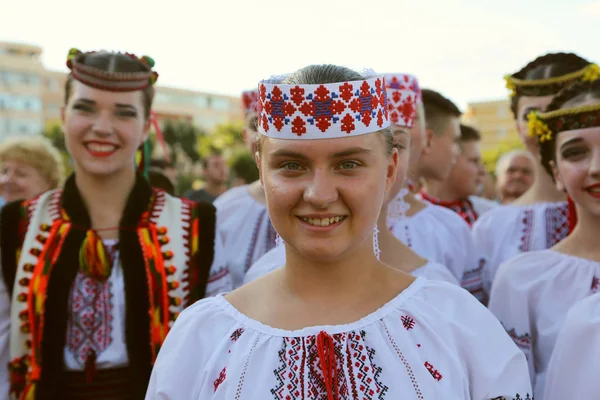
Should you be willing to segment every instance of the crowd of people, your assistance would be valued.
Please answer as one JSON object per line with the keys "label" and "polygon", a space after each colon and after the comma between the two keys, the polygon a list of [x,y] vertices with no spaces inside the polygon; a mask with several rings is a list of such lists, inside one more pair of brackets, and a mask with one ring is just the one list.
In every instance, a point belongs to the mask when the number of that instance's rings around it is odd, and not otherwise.
{"label": "crowd of people", "polygon": [[138,152],[150,133],[152,104],[158,75],[152,57],[110,52],[83,52],[71,48],[66,61],[70,70],[61,119],[73,173],[65,177],[62,155],[45,138],[11,138],[0,145],[0,264],[0,399],[162,399],[422,399],[525,400],[594,399],[600,391],[594,368],[600,349],[600,253],[594,239],[600,231],[600,67],[576,54],[554,53],[541,56],[505,78],[517,129],[525,148],[502,154],[492,175],[484,170],[478,129],[461,123],[462,111],[442,92],[420,88],[416,74],[357,71],[334,65],[310,65],[290,73],[273,75],[242,95],[246,118],[244,138],[250,156],[229,169],[223,154],[214,152],[202,160],[204,187],[179,193],[176,167],[162,159],[139,162]]}

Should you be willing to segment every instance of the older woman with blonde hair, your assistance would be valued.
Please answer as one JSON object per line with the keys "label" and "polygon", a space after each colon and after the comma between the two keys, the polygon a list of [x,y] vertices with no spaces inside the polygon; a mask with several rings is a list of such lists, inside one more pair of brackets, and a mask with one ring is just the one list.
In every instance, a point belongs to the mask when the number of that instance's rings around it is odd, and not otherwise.
{"label": "older woman with blonde hair", "polygon": [[54,189],[61,185],[64,177],[64,169],[62,156],[47,138],[39,136],[33,137],[12,137],[0,144],[0,194],[7,203],[17,200],[29,200],[49,190]]}

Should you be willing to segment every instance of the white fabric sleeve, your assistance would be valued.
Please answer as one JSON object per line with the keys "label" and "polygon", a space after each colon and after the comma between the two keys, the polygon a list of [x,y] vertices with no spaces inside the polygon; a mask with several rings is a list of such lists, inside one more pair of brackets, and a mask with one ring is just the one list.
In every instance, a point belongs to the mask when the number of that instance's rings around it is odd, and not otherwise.
{"label": "white fabric sleeve", "polygon": [[228,267],[226,263],[226,257],[222,238],[217,231],[215,235],[214,257],[209,274],[205,293],[205,297],[210,297],[222,293],[230,292],[233,288],[232,278]]}
{"label": "white fabric sleeve", "polygon": [[208,385],[212,382],[210,374],[207,370],[210,359],[225,337],[229,335],[235,321],[226,319],[220,317],[221,311],[218,307],[212,304],[215,299],[208,298],[199,301],[182,312],[164,342],[154,365],[146,395],[145,400],[198,400],[202,386]]}
{"label": "white fabric sleeve", "polygon": [[598,373],[600,349],[600,294],[596,294],[581,301],[571,308],[567,316],[566,321],[558,337],[548,368],[543,400],[586,399],[596,399],[600,391],[600,379],[598,379]]}
{"label": "white fabric sleeve", "polygon": [[532,337],[535,337],[535,324],[534,317],[529,298],[530,291],[524,279],[520,275],[520,263],[510,260],[501,265],[496,275],[490,298],[489,309],[498,319],[508,334],[526,357],[532,385],[535,387],[535,381],[536,375],[534,354],[533,351],[534,345]]}

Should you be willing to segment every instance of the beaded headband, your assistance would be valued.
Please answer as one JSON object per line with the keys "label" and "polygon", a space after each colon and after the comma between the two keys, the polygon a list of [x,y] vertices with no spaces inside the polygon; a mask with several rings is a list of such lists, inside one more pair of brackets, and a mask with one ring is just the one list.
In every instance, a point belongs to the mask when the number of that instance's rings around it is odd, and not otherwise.
{"label": "beaded headband", "polygon": [[328,84],[284,84],[261,82],[259,86],[258,118],[259,132],[266,136],[283,139],[320,139],[353,136],[375,132],[390,126],[384,77],[374,77],[368,79]]}
{"label": "beaded headband", "polygon": [[110,72],[86,65],[81,62],[85,56],[96,53],[95,51],[84,53],[77,49],[73,48],[69,51],[66,64],[71,71],[73,78],[89,86],[102,90],[118,92],[122,92],[142,90],[151,85],[155,84],[158,78],[158,73],[152,70],[155,61],[147,55],[140,58],[130,53],[124,53],[133,59],[138,61],[145,67],[146,71],[134,72]]}
{"label": "beaded headband", "polygon": [[416,108],[418,103],[422,102],[422,94],[416,77],[406,74],[385,74],[387,97],[390,120],[393,125],[409,128],[413,126],[416,114]]}
{"label": "beaded headband", "polygon": [[242,107],[245,114],[252,112],[257,112],[258,106],[258,90],[248,90],[242,92]]}
{"label": "beaded headband", "polygon": [[540,113],[533,111],[529,114],[528,127],[530,136],[537,136],[541,142],[551,140],[552,136],[564,131],[596,127],[600,127],[600,103],[573,108],[561,109],[545,113]]}
{"label": "beaded headband", "polygon": [[560,76],[551,78],[536,80],[524,80],[516,78],[510,75],[505,76],[506,86],[511,92],[510,96],[513,97],[517,95],[524,96],[539,97],[543,96],[554,95],[564,88],[577,81],[592,81],[600,78],[600,67],[596,64],[590,64],[580,70]]}

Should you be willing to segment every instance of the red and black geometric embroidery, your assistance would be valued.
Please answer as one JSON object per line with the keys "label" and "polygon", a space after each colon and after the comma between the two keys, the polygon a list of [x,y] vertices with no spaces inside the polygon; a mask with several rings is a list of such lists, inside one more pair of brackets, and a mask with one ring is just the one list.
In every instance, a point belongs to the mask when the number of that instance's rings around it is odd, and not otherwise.
{"label": "red and black geometric embroidery", "polygon": [[408,316],[402,316],[401,319],[403,326],[406,330],[410,330],[414,328],[415,324],[415,322],[413,318]]}
{"label": "red and black geometric embroidery", "polygon": [[241,336],[244,333],[245,329],[243,328],[238,328],[231,334],[230,339],[231,341],[236,342]]}
{"label": "red and black geometric embroidery", "polygon": [[[370,400],[383,399],[389,388],[381,382],[382,369],[374,363],[375,351],[364,344],[366,332],[362,331],[359,333],[353,332],[337,334],[331,336],[333,343],[331,349],[334,353],[336,362],[333,370],[337,372],[337,385],[332,388],[335,398],[344,399],[348,398]],[[310,336],[302,338],[283,338],[283,345],[279,353],[280,365],[274,372],[278,384],[270,391],[275,400],[294,400],[307,398],[314,399],[327,399],[327,390],[317,344],[318,340],[317,336]]]}
{"label": "red and black geometric embroidery", "polygon": [[424,366],[429,372],[436,381],[440,381],[442,379],[442,375],[439,372],[431,363],[427,362],[425,362]]}
{"label": "red and black geometric embroidery", "polygon": [[600,291],[600,278],[599,278],[596,276],[595,275],[592,279],[591,288],[591,292],[592,294],[596,293]]}
{"label": "red and black geometric embroidery", "polygon": [[563,239],[568,235],[569,231],[568,208],[567,204],[562,204],[559,206],[549,207],[545,210],[546,228],[546,248],[550,248]]}
{"label": "red and black geometric embroidery", "polygon": [[226,377],[226,368],[225,366],[221,372],[220,372],[219,376],[214,382],[214,392],[216,392],[220,385],[225,381]]}

